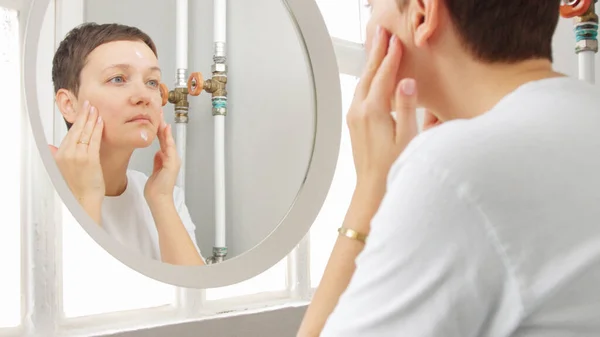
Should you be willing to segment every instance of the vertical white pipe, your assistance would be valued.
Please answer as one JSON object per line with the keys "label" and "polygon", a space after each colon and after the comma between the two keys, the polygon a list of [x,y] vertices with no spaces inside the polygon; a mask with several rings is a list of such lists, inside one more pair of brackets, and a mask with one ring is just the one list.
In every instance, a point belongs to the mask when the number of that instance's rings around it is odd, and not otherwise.
{"label": "vertical white pipe", "polygon": [[[176,76],[175,87],[186,87],[186,74],[188,67],[188,0],[176,0],[176,48],[175,52],[176,56]],[[177,306],[186,316],[199,311],[204,294],[204,291],[200,289],[195,289],[177,288],[176,292],[177,296]],[[187,152],[186,151],[187,127],[187,123],[175,123],[175,139],[177,151],[181,160],[181,167],[178,175],[176,185],[182,189],[185,199],[185,173]]]}
{"label": "vertical white pipe", "polygon": [[187,123],[176,123],[175,135],[175,139],[177,150],[181,160],[181,166],[179,174],[177,178],[177,185],[185,192],[185,183],[186,151]]}
{"label": "vertical white pipe", "polygon": [[579,70],[579,79],[593,84],[595,83],[595,52],[591,51],[583,51],[578,54]]}
{"label": "vertical white pipe", "polygon": [[[226,247],[226,222],[225,191],[225,116],[219,115],[214,116],[214,157],[215,191],[215,247]],[[226,31],[226,14],[227,4],[226,0],[214,0],[214,35],[215,57],[225,57]]]}
{"label": "vertical white pipe", "polygon": [[214,0],[214,43],[221,42],[225,43],[226,41],[226,0]]}
{"label": "vertical white pipe", "polygon": [[[188,67],[188,0],[177,0],[176,5],[176,66],[177,72],[176,87],[186,87],[186,71]],[[185,167],[187,153],[186,152],[187,123],[176,123],[176,148],[181,160],[181,167],[178,175],[176,184],[185,192]]]}
{"label": "vertical white pipe", "polygon": [[226,225],[225,192],[225,116],[220,115],[214,117],[214,150],[215,156],[214,160],[215,182],[215,219],[216,223],[215,232],[215,247],[226,247]]}
{"label": "vertical white pipe", "polygon": [[187,69],[188,65],[187,53],[188,43],[188,0],[177,0],[176,5],[176,69]]}

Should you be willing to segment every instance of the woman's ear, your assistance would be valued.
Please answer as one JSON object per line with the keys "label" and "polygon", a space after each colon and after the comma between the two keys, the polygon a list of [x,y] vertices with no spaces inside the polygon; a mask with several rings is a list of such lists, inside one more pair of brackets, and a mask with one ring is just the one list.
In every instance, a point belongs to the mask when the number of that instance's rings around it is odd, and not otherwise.
{"label": "woman's ear", "polygon": [[72,123],[75,121],[77,112],[77,101],[73,94],[69,90],[63,89],[59,89],[55,97],[56,103],[63,117],[67,122]]}
{"label": "woman's ear", "polygon": [[414,42],[417,47],[421,47],[425,46],[438,27],[441,7],[440,6],[440,0],[418,0],[415,5],[413,13],[411,13],[412,18],[411,21],[413,25],[414,37]]}

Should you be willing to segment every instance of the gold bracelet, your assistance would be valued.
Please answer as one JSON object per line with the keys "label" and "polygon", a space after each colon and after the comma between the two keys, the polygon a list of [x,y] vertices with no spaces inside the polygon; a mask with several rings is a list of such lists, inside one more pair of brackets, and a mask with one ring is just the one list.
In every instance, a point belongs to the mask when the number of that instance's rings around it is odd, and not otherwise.
{"label": "gold bracelet", "polygon": [[348,228],[342,227],[338,228],[338,233],[348,238],[357,240],[363,243],[365,243],[368,236],[368,235],[360,233],[354,230]]}

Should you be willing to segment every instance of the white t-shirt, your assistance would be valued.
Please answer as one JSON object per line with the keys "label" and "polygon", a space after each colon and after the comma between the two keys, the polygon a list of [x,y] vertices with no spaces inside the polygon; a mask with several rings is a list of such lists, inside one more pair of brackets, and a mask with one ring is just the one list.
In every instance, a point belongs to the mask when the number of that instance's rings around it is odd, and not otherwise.
{"label": "white t-shirt", "polygon": [[[105,197],[102,206],[102,227],[114,238],[122,244],[145,257],[161,261],[157,229],[149,207],[144,197],[144,188],[148,178],[144,173],[133,170],[127,170],[128,183],[125,191],[119,196]],[[198,252],[200,253],[195,235],[195,227],[184,201],[184,195],[182,189],[176,186],[174,190],[174,200],[177,211]]]}
{"label": "white t-shirt", "polygon": [[372,229],[365,248],[356,261],[357,269],[348,287],[328,321],[321,336],[350,337],[476,337],[529,337],[600,336],[600,90],[592,85],[569,78],[554,78],[527,83],[502,99],[492,110],[474,119],[449,121],[418,136],[395,163],[389,175],[387,193],[372,223]]}

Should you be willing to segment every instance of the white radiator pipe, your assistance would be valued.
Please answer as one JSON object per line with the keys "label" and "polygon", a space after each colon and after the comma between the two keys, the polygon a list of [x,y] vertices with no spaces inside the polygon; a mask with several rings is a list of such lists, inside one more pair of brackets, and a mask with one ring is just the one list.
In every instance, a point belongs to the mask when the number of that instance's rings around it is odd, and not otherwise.
{"label": "white radiator pipe", "polygon": [[582,51],[578,53],[579,73],[579,79],[590,83],[595,84],[595,51]]}
{"label": "white radiator pipe", "polygon": [[214,183],[215,189],[215,242],[214,247],[226,247],[226,218],[225,195],[225,116],[220,115],[218,116],[214,116],[214,163],[215,179]]}
{"label": "white radiator pipe", "polygon": [[188,0],[177,0],[176,5],[176,69],[187,69],[188,65],[188,55],[187,51],[188,45]]}
{"label": "white radiator pipe", "polygon": [[187,123],[175,123],[175,139],[177,151],[179,155],[181,160],[181,164],[180,171],[178,175],[176,184],[185,192],[185,177],[186,169],[185,171],[186,163],[186,150],[187,128]]}
{"label": "white radiator pipe", "polygon": [[[578,57],[578,79],[595,85],[595,57],[598,50],[598,42],[597,38],[598,32],[598,16],[596,13],[596,2],[599,0],[591,0],[589,6],[583,14],[574,18],[574,29],[576,40],[575,50]],[[571,0],[563,0],[562,6],[576,6],[578,7],[584,4]],[[570,17],[570,14],[565,15]]]}
{"label": "white radiator pipe", "polygon": [[[226,200],[225,167],[225,115],[214,115],[214,166],[215,210],[215,241],[214,246],[216,249],[221,248],[226,248]],[[226,47],[227,4],[226,0],[214,0],[214,56],[215,63],[224,61],[226,56],[225,45]]]}
{"label": "white radiator pipe", "polygon": [[215,43],[219,42],[226,43],[226,17],[227,7],[226,0],[214,0],[214,41]]}
{"label": "white radiator pipe", "polygon": [[[176,75],[175,88],[187,88],[188,50],[188,12],[189,0],[176,0],[176,37],[175,35],[176,45],[175,53],[176,61]],[[175,128],[174,133],[177,151],[181,160],[181,166],[176,185],[182,189],[185,199],[185,173],[187,152],[186,151],[187,129],[187,114],[185,118],[178,117],[176,113],[175,120]],[[186,315],[192,315],[201,309],[200,303],[197,299],[202,298],[203,294],[202,289],[197,289],[177,288],[177,307]]]}
{"label": "white radiator pipe", "polygon": [[[187,87],[187,79],[186,75],[188,66],[188,11],[189,0],[176,0],[176,64],[177,76],[175,86],[177,88],[183,88]],[[181,160],[181,167],[178,175],[176,184],[185,192],[186,151],[187,127],[187,120],[180,120],[176,117],[175,137],[176,147]]]}

